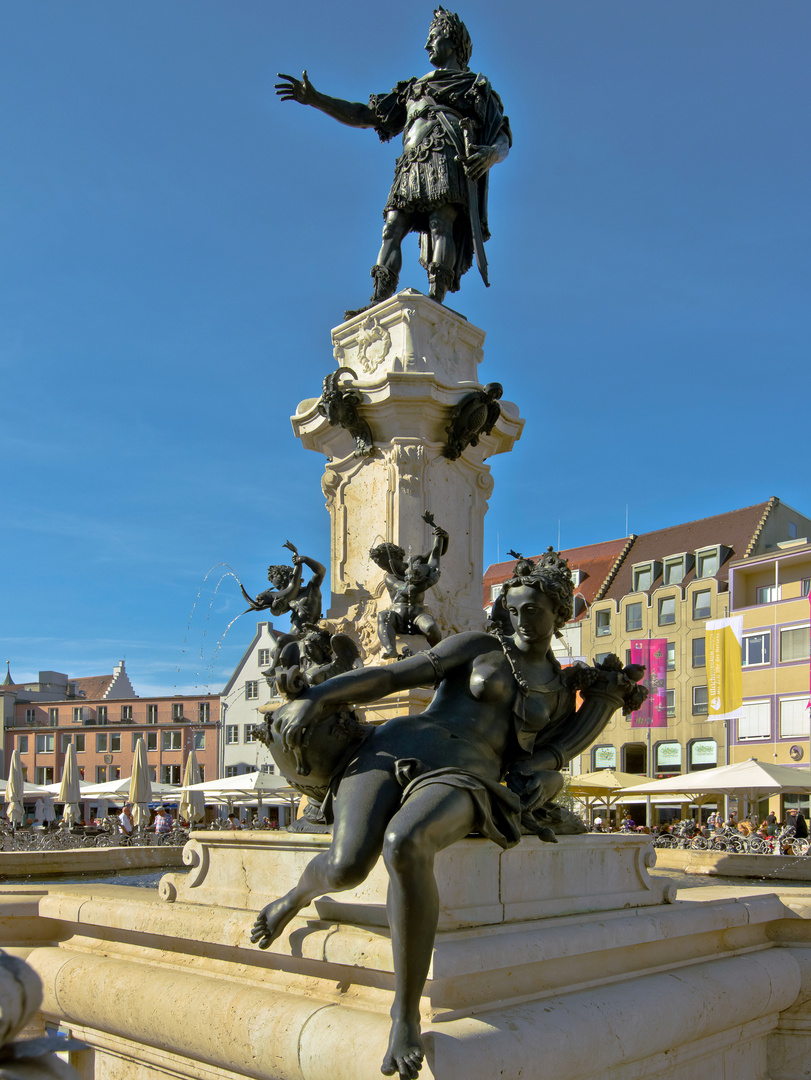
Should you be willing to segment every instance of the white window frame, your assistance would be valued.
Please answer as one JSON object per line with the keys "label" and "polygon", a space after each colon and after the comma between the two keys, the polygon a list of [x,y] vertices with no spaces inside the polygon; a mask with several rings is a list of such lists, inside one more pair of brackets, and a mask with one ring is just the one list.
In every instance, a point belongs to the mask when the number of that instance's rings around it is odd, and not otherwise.
{"label": "white window frame", "polygon": [[[779,713],[779,732],[780,738],[808,738],[810,724],[808,704],[809,699],[807,694],[800,696],[789,696],[780,698],[778,703]],[[790,706],[789,710],[793,715],[784,721],[784,706]],[[786,726],[792,730],[784,730],[784,722],[787,722]]]}
{"label": "white window frame", "polygon": [[[686,553],[678,556],[674,556],[664,559],[663,566],[663,585],[677,585],[682,583],[686,574]],[[672,571],[676,571],[675,576]]]}
{"label": "white window frame", "polygon": [[184,703],[173,702],[171,710],[171,718],[173,722],[176,722],[184,719]]}
{"label": "white window frame", "polygon": [[48,721],[50,725],[58,726],[59,716],[59,707],[48,707]]}
{"label": "white window frame", "polygon": [[[666,625],[675,625],[676,621],[676,595],[670,596],[660,597],[657,602],[657,624],[661,626]],[[663,618],[662,613],[663,605],[668,602],[672,602],[673,608],[672,617]]]}
{"label": "white window frame", "polygon": [[[611,608],[600,609],[595,612],[595,636],[610,636],[611,632]],[[600,620],[601,616],[607,616],[607,624],[601,625]]]}
{"label": "white window frame", "polygon": [[[643,605],[641,601],[636,601],[626,604],[625,611],[625,622],[626,632],[633,632],[642,629],[644,619],[643,616]],[[630,609],[635,606],[639,606],[639,621],[638,625],[630,625],[629,615]]]}
{"label": "white window frame", "polygon": [[[697,685],[692,687],[692,715],[697,716],[701,716],[708,715],[708,685]],[[703,690],[705,700],[702,702],[697,700],[698,692]]]}
{"label": "white window frame", "polygon": [[158,704],[147,704],[147,719],[146,721],[148,725],[157,725],[159,721],[158,718]]}
{"label": "white window frame", "polygon": [[784,659],[784,635],[799,630],[804,631],[807,636],[809,633],[809,627],[807,623],[803,623],[798,625],[780,627],[780,634],[779,644],[780,652],[780,663],[793,663],[804,662],[809,659],[809,651],[792,659]]}
{"label": "white window frame", "polygon": [[676,714],[675,688],[666,688],[665,692],[666,696],[666,718],[674,718]]}
{"label": "white window frame", "polygon": [[[761,740],[767,740],[771,738],[771,702],[769,698],[750,701],[745,701],[741,707],[741,714],[737,722],[737,733],[738,741]],[[753,735],[751,730],[757,722],[758,728]],[[753,713],[756,708],[757,713]]]}
{"label": "white window frame", "polygon": [[[145,746],[147,752],[158,752],[158,732],[145,732]],[[151,742],[154,745],[150,745]]]}
{"label": "white window frame", "polygon": [[257,700],[259,696],[259,687],[258,680],[246,680],[244,690],[245,700]]}
{"label": "white window frame", "polygon": [[108,752],[108,742],[107,733],[96,733],[96,753],[104,753]]}
{"label": "white window frame", "polygon": [[225,745],[239,745],[239,724],[225,725]]}
{"label": "white window frame", "polygon": [[36,721],[36,708],[27,708],[25,714],[25,721],[27,725],[33,725]]}
{"label": "white window frame", "polygon": [[171,729],[162,731],[161,747],[162,752],[176,752],[182,750],[182,734],[181,730]]}
{"label": "white window frame", "polygon": [[[695,576],[696,580],[707,580],[713,578],[717,575],[721,565],[721,553],[719,545],[709,547],[696,550],[695,555]],[[702,573],[702,568],[701,564],[703,560],[715,556],[715,568],[712,573]]]}
{"label": "white window frame", "polygon": [[[701,589],[693,591],[692,598],[692,616],[693,620],[703,620],[711,617],[712,611],[712,589]],[[709,604],[707,608],[703,607],[699,609],[696,602],[698,597],[705,595],[709,598]],[[705,614],[698,614],[699,610],[707,613]]]}
{"label": "white window frame", "polygon": [[198,722],[203,723],[210,722],[210,702],[198,702]]}
{"label": "white window frame", "polygon": [[270,663],[271,650],[266,648],[259,648],[257,656],[257,662],[260,667],[268,666]]}
{"label": "white window frame", "polygon": [[[742,655],[742,667],[749,668],[758,666],[763,667],[769,666],[771,662],[771,630],[762,630],[755,633],[743,634],[741,643]],[[762,638],[766,640],[769,655],[767,659],[754,662],[750,662],[747,657],[748,649],[747,642],[756,638]]]}
{"label": "white window frame", "polygon": [[[671,671],[676,670],[676,641],[668,641],[666,649],[666,670]],[[671,661],[671,655],[672,657],[672,664]]]}
{"label": "white window frame", "polygon": [[121,732],[110,732],[110,752],[121,752]]}
{"label": "white window frame", "polygon": [[[643,563],[632,565],[632,592],[646,592],[651,589],[655,578],[653,562]],[[645,574],[649,576],[648,584],[643,588],[641,584]]]}
{"label": "white window frame", "polygon": [[133,705],[121,705],[121,721],[132,721],[133,717]]}
{"label": "white window frame", "polygon": [[85,752],[86,744],[85,733],[77,733],[73,735],[73,741],[75,748],[77,754]]}
{"label": "white window frame", "polygon": [[760,605],[777,602],[782,599],[782,585],[759,586],[756,591],[756,604]]}

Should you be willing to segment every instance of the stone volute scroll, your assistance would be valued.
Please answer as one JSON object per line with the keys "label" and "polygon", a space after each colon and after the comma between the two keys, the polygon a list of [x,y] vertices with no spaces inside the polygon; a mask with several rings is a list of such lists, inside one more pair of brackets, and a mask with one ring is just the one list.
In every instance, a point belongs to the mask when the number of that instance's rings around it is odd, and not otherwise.
{"label": "stone volute scroll", "polygon": [[481,435],[490,435],[501,414],[499,400],[503,395],[503,387],[499,382],[487,383],[483,390],[477,390],[465,395],[454,408],[446,431],[448,439],[442,454],[450,460],[457,460],[468,446],[477,446]]}
{"label": "stone volute scroll", "polygon": [[501,101],[486,78],[469,68],[472,51],[471,37],[459,16],[439,7],[434,14],[425,48],[433,70],[422,76],[399,81],[391,92],[371,95],[368,104],[333,98],[315,89],[304,70],[300,79],[280,73],[276,91],[282,101],[293,101],[313,107],[348,126],[374,129],[383,142],[403,134],[403,151],[396,164],[394,180],[385,205],[382,244],[371,273],[375,287],[368,305],[346,313],[348,319],[396,294],[402,261],[401,242],[410,231],[420,234],[420,261],[428,275],[430,297],[441,304],[447,293],[459,291],[462,277],[475,261],[485,285],[490,285],[484,243],[490,237],[487,215],[489,169],[507,157],[513,138]]}
{"label": "stone volute scroll", "polygon": [[317,406],[318,412],[327,419],[330,424],[344,428],[353,437],[356,447],[353,456],[359,457],[372,454],[374,449],[372,433],[368,423],[360,414],[359,407],[362,401],[362,393],[357,389],[347,385],[340,385],[340,379],[345,374],[356,380],[357,375],[351,368],[342,367],[335,371],[327,374],[324,379],[322,393]]}

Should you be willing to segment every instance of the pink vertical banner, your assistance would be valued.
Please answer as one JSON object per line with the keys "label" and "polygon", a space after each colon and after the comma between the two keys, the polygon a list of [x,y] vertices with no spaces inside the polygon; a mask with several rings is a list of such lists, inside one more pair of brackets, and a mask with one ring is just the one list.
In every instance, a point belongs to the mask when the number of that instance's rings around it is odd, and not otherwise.
{"label": "pink vertical banner", "polygon": [[643,665],[647,670],[641,681],[649,690],[649,696],[640,708],[631,714],[632,727],[667,727],[667,639],[640,639],[631,641],[631,663]]}

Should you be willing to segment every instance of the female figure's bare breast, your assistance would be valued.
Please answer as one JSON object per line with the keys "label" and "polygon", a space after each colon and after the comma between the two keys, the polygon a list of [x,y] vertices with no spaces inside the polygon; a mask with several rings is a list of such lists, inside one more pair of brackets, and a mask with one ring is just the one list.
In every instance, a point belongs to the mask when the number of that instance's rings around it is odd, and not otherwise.
{"label": "female figure's bare breast", "polygon": [[512,726],[512,702],[516,688],[508,665],[500,650],[486,652],[447,675],[430,705],[423,714],[397,717],[389,720],[375,731],[369,749],[386,757],[417,757],[429,768],[451,767],[473,772],[499,775]]}

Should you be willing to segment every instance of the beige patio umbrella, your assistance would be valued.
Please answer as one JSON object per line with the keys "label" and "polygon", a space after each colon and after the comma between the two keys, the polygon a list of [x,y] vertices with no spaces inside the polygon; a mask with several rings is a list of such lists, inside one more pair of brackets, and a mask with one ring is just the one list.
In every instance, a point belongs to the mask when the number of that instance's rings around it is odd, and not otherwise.
{"label": "beige patio umbrella", "polygon": [[72,741],[68,743],[58,795],[58,801],[64,803],[63,823],[69,827],[76,825],[81,821],[81,811],[78,803],[82,797],[79,780],[79,773],[74,742]]}
{"label": "beige patio umbrella", "polygon": [[21,825],[24,820],[24,783],[19,749],[15,749],[11,757],[9,773],[6,789],[7,815],[13,826]]}
{"label": "beige patio umbrella", "polygon": [[133,822],[136,829],[141,831],[148,824],[149,818],[148,804],[152,798],[152,787],[149,775],[146,747],[143,738],[139,737],[136,741],[132,775],[130,779],[129,800],[133,808]]}
{"label": "beige patio umbrella", "polygon": [[198,790],[188,790],[190,786],[200,784],[201,780],[200,768],[193,748],[187,757],[182,786],[183,790],[178,810],[179,816],[188,820],[190,827],[197,821],[205,818],[205,799],[202,792]]}
{"label": "beige patio umbrella", "polygon": [[594,805],[605,806],[609,811],[613,803],[619,802],[625,788],[643,782],[645,778],[637,774],[629,774],[612,770],[598,770],[591,773],[574,776],[569,780],[567,792],[585,804],[586,810],[589,815]]}
{"label": "beige patio umbrella", "polygon": [[802,769],[761,762],[754,758],[750,758],[745,761],[712,769],[702,770],[641,784],[637,781],[626,790],[626,794],[632,791],[644,795],[681,794],[700,804],[712,794],[721,794],[744,798],[751,807],[761,800],[782,793],[802,793],[811,791],[811,774],[807,768]]}

